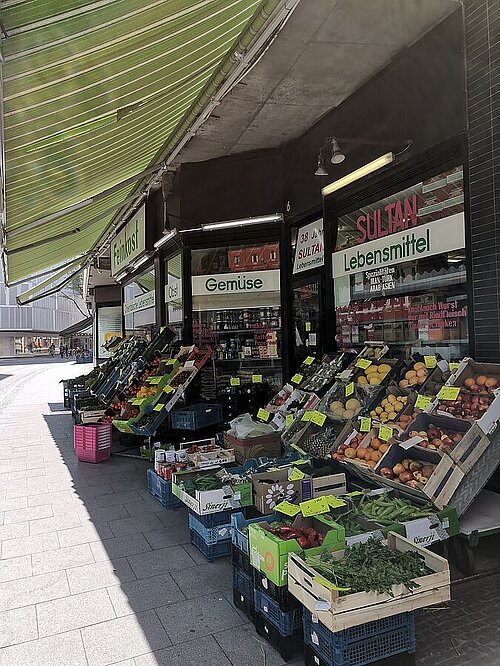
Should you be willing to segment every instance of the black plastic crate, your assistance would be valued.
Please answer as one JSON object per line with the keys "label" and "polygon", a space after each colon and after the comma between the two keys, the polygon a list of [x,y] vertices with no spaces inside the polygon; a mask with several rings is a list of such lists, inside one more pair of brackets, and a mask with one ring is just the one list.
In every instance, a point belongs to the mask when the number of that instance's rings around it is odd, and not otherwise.
{"label": "black plastic crate", "polygon": [[254,590],[255,590],[252,577],[248,575],[242,570],[238,566],[233,566],[233,587],[235,587],[243,593],[246,597],[254,599]]}
{"label": "black plastic crate", "polygon": [[204,515],[200,515],[190,510],[189,513],[193,515],[197,521],[201,523],[205,527],[209,528],[232,523],[231,522],[231,514],[235,511],[222,511],[215,513]]}
{"label": "black plastic crate", "polygon": [[[416,666],[415,653],[402,653],[380,660],[369,662],[371,666]],[[337,662],[328,662],[321,658],[316,652],[313,647],[309,645],[304,645],[304,662],[305,666],[337,666]]]}
{"label": "black plastic crate", "polygon": [[302,628],[295,630],[292,635],[285,636],[281,635],[276,627],[259,613],[256,612],[254,622],[257,633],[268,641],[280,654],[284,661],[289,661],[295,656],[303,651],[303,633]]}
{"label": "black plastic crate", "polygon": [[260,591],[264,592],[270,598],[277,603],[280,609],[285,612],[302,607],[300,601],[290,593],[287,586],[278,586],[267,578],[264,573],[252,567],[254,583],[255,587]]}
{"label": "black plastic crate", "polygon": [[281,610],[277,602],[259,590],[255,589],[254,595],[255,611],[264,617],[276,627],[281,635],[286,636],[293,635],[295,630],[302,628],[302,609],[296,609],[288,611]]}
{"label": "black plastic crate", "polygon": [[220,424],[223,420],[222,405],[215,403],[211,404],[207,403],[202,403],[182,409],[176,410],[171,413],[171,429],[196,430],[212,425]]}
{"label": "black plastic crate", "polygon": [[213,562],[216,559],[230,555],[231,551],[231,541],[230,539],[218,542],[214,544],[207,544],[199,534],[194,530],[190,528],[190,541],[204,556],[209,562]]}
{"label": "black plastic crate", "polygon": [[254,570],[250,563],[249,556],[242,551],[233,544],[231,549],[233,566],[237,567],[250,577],[253,579],[253,572]]}
{"label": "black plastic crate", "polygon": [[243,612],[250,620],[254,621],[255,615],[255,609],[254,602],[252,597],[248,597],[239,589],[233,585],[233,602],[234,606]]}

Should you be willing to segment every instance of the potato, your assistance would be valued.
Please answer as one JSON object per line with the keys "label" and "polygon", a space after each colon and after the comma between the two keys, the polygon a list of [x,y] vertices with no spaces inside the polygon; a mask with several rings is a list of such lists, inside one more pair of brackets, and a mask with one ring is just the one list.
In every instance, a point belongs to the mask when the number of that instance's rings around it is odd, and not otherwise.
{"label": "potato", "polygon": [[368,381],[366,377],[362,375],[360,375],[357,380],[358,385],[359,384],[363,384],[364,385],[368,384]]}
{"label": "potato", "polygon": [[355,398],[351,398],[345,403],[345,408],[349,410],[353,410],[353,411],[361,407],[361,403]]}
{"label": "potato", "polygon": [[390,372],[392,368],[391,367],[390,365],[385,363],[381,363],[378,367],[378,372],[380,373],[384,373],[386,374]]}
{"label": "potato", "polygon": [[368,366],[364,371],[367,376],[368,376],[373,373],[378,372],[378,369],[376,365],[372,364],[373,365]]}
{"label": "potato", "polygon": [[371,376],[369,381],[370,385],[378,385],[381,383],[381,379],[377,372],[376,376],[374,375]]}
{"label": "potato", "polygon": [[354,411],[354,410],[345,409],[342,415],[343,419],[347,419],[346,420],[353,418],[355,414]]}
{"label": "potato", "polygon": [[330,411],[333,412],[343,411],[345,408],[343,403],[339,401],[335,401],[330,404]]}

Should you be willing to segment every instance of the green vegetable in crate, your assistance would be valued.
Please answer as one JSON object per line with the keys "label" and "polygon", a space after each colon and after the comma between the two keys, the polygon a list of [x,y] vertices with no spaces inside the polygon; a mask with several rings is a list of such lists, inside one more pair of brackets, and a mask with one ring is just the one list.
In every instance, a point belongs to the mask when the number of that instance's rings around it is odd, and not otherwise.
{"label": "green vegetable in crate", "polygon": [[336,517],[334,521],[344,527],[345,531],[346,537],[356,536],[362,534],[367,531],[367,530],[362,527],[354,518],[350,517],[346,514],[345,516]]}
{"label": "green vegetable in crate", "polygon": [[391,497],[388,493],[384,493],[375,499],[363,499],[356,509],[357,514],[371,521],[373,521],[383,526],[389,526],[394,523],[398,522],[400,523],[420,518],[427,517],[436,513],[431,504],[428,504],[422,507],[415,507],[407,500]]}
{"label": "green vegetable in crate", "polygon": [[410,591],[419,587],[414,579],[431,573],[420,554],[414,551],[404,552],[389,549],[386,545],[375,539],[370,539],[366,542],[346,548],[342,559],[335,559],[334,554],[327,552],[316,555],[305,555],[306,563],[335,585],[341,596],[359,592],[376,592],[380,594],[386,593],[393,597],[391,586],[402,584]]}

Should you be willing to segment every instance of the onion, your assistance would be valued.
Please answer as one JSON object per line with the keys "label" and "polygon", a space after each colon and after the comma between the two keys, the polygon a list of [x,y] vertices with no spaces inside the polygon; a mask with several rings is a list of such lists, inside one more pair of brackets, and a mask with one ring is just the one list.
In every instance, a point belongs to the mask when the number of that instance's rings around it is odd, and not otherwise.
{"label": "onion", "polygon": [[482,375],[481,375],[476,378],[476,384],[479,386],[483,386],[487,380],[487,377]]}
{"label": "onion", "polygon": [[492,388],[496,387],[498,382],[497,381],[495,378],[490,378],[487,378],[485,382],[485,386]]}

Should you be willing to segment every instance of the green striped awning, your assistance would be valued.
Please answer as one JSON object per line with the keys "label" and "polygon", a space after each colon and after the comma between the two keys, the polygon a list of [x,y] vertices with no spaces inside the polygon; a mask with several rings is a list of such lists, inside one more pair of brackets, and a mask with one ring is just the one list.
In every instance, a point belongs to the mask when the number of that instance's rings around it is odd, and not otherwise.
{"label": "green striped awning", "polygon": [[[2,0],[2,22],[6,35],[2,37],[6,190],[7,213],[2,235],[8,283],[12,283],[87,253],[101,242],[112,222],[137,193],[146,169],[161,163],[185,135],[187,119],[195,120],[216,91],[280,2],[272,0]],[[243,49],[235,56],[236,47]]]}

